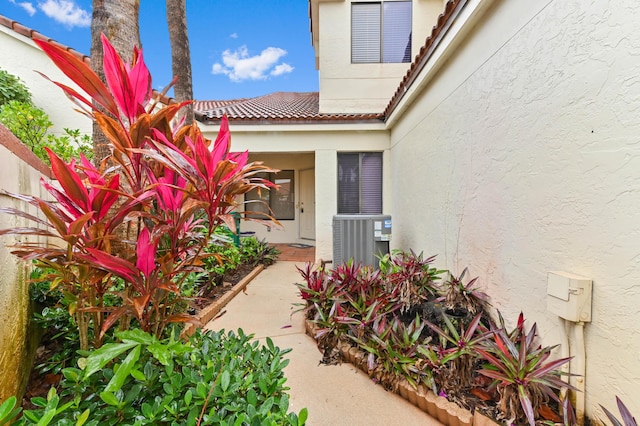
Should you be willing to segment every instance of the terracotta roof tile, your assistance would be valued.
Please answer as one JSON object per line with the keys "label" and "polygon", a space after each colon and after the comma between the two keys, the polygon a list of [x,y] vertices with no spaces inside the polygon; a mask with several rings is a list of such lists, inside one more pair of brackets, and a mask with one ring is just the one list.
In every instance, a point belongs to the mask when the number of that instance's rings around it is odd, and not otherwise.
{"label": "terracotta roof tile", "polygon": [[311,121],[315,122],[360,121],[382,121],[382,114],[319,114],[319,96],[318,92],[279,92],[253,98],[224,101],[196,101],[194,107],[198,114],[198,118],[204,121],[216,121],[226,114],[230,121],[239,121],[257,124],[262,124],[266,122],[292,122],[301,123]]}
{"label": "terracotta roof tile", "polygon": [[450,0],[446,3],[444,12],[439,15],[437,22],[432,31],[421,48],[391,99],[384,111],[384,115],[385,119],[389,117],[402,98],[405,93],[425,66],[431,55],[437,46],[440,38],[458,14],[454,12],[461,10],[467,2],[467,0]]}

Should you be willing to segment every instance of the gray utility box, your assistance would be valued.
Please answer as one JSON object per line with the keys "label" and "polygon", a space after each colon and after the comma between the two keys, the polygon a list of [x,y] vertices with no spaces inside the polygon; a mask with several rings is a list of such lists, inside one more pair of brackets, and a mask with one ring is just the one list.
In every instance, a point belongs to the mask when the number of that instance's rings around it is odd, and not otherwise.
{"label": "gray utility box", "polygon": [[355,264],[378,266],[377,256],[389,253],[389,243],[392,234],[391,215],[359,215],[337,215],[333,217],[333,267],[353,259]]}

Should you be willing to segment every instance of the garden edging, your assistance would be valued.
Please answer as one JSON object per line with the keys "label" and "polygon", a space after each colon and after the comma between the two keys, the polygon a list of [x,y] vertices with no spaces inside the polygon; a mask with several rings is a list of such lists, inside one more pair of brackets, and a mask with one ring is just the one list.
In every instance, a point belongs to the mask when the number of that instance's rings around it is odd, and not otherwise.
{"label": "garden edging", "polygon": [[213,319],[239,292],[244,290],[251,281],[264,269],[264,265],[258,265],[246,276],[228,291],[201,310],[195,315],[196,322],[186,325],[180,336],[184,338],[192,335],[201,324],[204,325]]}
{"label": "garden edging", "polygon": [[[402,380],[399,384],[396,393],[431,416],[447,426],[494,426],[499,424],[476,411],[473,415],[469,410],[463,408],[441,396],[436,395],[429,389],[422,385],[414,387],[406,380]],[[342,358],[367,374],[370,375],[366,362],[366,353],[358,348],[345,343],[339,346],[339,350]],[[310,320],[305,320],[305,327],[306,333],[315,340],[315,336],[317,331],[317,325]]]}

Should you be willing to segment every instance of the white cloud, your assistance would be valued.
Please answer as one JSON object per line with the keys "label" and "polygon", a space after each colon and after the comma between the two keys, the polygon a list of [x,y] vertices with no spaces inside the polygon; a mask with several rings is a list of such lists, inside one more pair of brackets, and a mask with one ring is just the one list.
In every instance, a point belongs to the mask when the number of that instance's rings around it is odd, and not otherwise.
{"label": "white cloud", "polygon": [[282,63],[274,67],[274,68],[270,73],[270,75],[274,76],[278,76],[280,75],[289,73],[293,71],[294,69],[295,68],[286,63]]}
{"label": "white cloud", "polygon": [[36,13],[36,9],[33,5],[33,3],[24,1],[25,2],[17,2],[14,0],[9,0],[10,2],[11,3],[22,8],[23,9],[31,16],[32,16]]}
{"label": "white cloud", "polygon": [[238,34],[237,33],[233,33],[228,36],[233,39],[237,39],[238,38]]}
{"label": "white cloud", "polygon": [[38,4],[39,9],[43,11],[47,16],[69,27],[79,26],[77,27],[88,27],[91,23],[91,18],[90,13],[77,6],[72,0],[47,0]]}
{"label": "white cloud", "polygon": [[222,63],[215,63],[212,68],[212,74],[223,74],[228,76],[231,81],[238,82],[245,80],[266,80],[269,75],[276,76],[293,71],[293,67],[285,63],[278,64],[279,59],[287,54],[286,50],[274,47],[269,47],[263,50],[259,55],[249,56],[249,51],[245,45],[235,51],[225,50],[222,54]]}

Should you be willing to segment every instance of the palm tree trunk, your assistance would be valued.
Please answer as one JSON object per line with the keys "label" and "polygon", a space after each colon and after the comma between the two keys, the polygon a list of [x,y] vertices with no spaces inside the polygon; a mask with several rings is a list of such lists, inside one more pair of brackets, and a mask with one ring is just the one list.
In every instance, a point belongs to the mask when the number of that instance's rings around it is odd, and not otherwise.
{"label": "palm tree trunk", "polygon": [[[100,37],[103,32],[119,54],[124,58],[131,58],[134,46],[141,47],[139,31],[139,0],[93,0],[92,5],[93,10],[91,27],[92,41],[90,53],[92,70],[104,81],[103,60],[103,51]],[[110,153],[109,143],[95,122],[93,128],[94,164],[99,165]]]}
{"label": "palm tree trunk", "polygon": [[[177,101],[184,101],[193,99],[192,76],[192,72],[186,16],[186,0],[166,0],[167,20],[169,32],[172,56],[172,68],[173,76],[178,78],[174,87],[174,96]],[[178,118],[185,117],[185,124],[191,124],[194,119],[193,105],[191,104],[182,109]]]}

